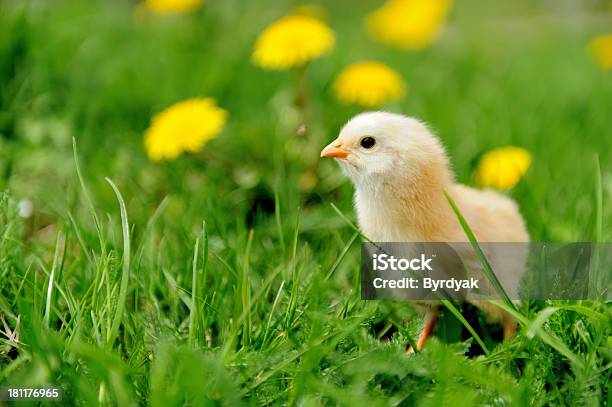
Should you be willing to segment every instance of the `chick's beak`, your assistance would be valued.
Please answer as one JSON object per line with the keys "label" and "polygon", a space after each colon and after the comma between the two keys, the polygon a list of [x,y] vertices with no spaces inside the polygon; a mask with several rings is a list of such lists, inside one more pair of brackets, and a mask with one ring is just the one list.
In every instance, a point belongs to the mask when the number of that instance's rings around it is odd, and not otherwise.
{"label": "chick's beak", "polygon": [[340,143],[338,141],[334,141],[324,148],[321,152],[320,157],[335,158],[342,158],[342,159],[347,157],[350,152],[340,147]]}

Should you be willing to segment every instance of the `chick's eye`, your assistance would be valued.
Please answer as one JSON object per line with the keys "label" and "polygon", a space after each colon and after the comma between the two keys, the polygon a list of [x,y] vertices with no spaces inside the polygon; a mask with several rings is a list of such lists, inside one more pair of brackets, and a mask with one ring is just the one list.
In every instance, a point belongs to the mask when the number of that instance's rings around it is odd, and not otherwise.
{"label": "chick's eye", "polygon": [[361,139],[360,144],[363,148],[369,149],[373,147],[376,143],[375,139],[372,137],[371,137],[368,136]]}

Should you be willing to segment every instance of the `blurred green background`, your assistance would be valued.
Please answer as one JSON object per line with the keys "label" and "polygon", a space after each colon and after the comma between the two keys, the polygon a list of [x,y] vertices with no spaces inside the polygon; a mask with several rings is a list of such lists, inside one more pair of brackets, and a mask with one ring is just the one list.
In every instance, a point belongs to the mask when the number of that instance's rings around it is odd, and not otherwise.
{"label": "blurred green background", "polygon": [[[0,315],[5,322],[0,341],[0,383],[63,386],[66,401],[104,404],[210,402],[260,404],[432,404],[461,400],[468,404],[599,404],[610,400],[610,308],[605,304],[523,304],[521,311],[530,322],[545,311],[536,328],[524,329],[512,343],[499,344],[498,333],[473,310],[465,310],[490,349],[486,353],[470,344],[470,335],[449,315],[441,325],[429,350],[413,357],[404,356],[405,345],[418,330],[418,313],[406,304],[360,302],[358,288],[359,250],[347,225],[329,205],[333,203],[352,219],[352,188],[333,162],[321,162],[318,152],[360,108],[339,104],[330,87],[337,73],[351,62],[374,59],[388,64],[402,75],[408,86],[408,97],[383,108],[425,120],[445,143],[459,180],[471,186],[475,164],[483,151],[510,144],[525,148],[534,156],[531,170],[509,195],[518,201],[534,241],[611,240],[612,152],[612,72],[600,69],[588,49],[592,37],[612,31],[611,1],[455,1],[440,38],[422,51],[402,51],[373,42],[364,29],[363,18],[382,1],[320,1],[337,41],[332,53],[310,63],[307,71],[312,101],[312,119],[306,135],[296,135],[300,115],[293,104],[296,72],[265,72],[250,60],[255,39],[264,28],[302,3],[291,1],[207,1],[192,14],[165,16],[149,14],[132,1],[4,1],[0,3],[0,190],[5,191],[0,219]],[[226,128],[200,152],[161,164],[148,161],[142,139],[153,115],[178,101],[198,96],[212,96],[230,115]],[[129,276],[122,275],[125,256],[117,197],[103,178],[113,179],[126,203],[133,252]],[[98,232],[75,172],[72,139],[76,140],[81,169],[101,225]],[[192,290],[194,244],[198,247],[196,267],[200,288]],[[208,256],[202,261],[203,220],[207,229]],[[32,204],[31,216],[17,216],[25,201]],[[117,314],[121,323],[116,339],[111,328]],[[545,335],[554,335],[562,346],[551,346]]]}
{"label": "blurred green background", "polygon": [[[344,107],[335,100],[329,86],[339,70],[349,63],[365,59],[381,60],[402,74],[410,88],[407,99],[388,108],[427,121],[447,145],[460,180],[470,184],[474,159],[486,149],[515,143],[534,154],[534,166],[526,182],[533,196],[523,206],[534,238],[561,240],[589,239],[587,226],[591,217],[595,154],[599,154],[606,187],[610,192],[610,136],[607,132],[611,75],[598,69],[587,48],[590,38],[610,27],[609,2],[518,2],[490,5],[472,0],[453,7],[444,35],[432,46],[419,52],[406,52],[382,46],[368,38],[361,19],[381,2],[331,2],[325,5],[331,26],[337,33],[337,46],[331,55],[312,62],[309,71],[316,120],[309,141],[293,140],[292,113],[293,72],[265,72],[249,61],[255,39],[264,27],[301,3],[284,2],[209,2],[192,14],[175,16],[138,15],[133,2],[4,2],[2,33],[2,114],[1,118],[3,183],[21,197],[31,197],[40,211],[64,212],[66,191],[72,187],[71,137],[75,137],[87,164],[84,168],[91,182],[105,185],[102,176],[109,176],[123,186],[128,201],[147,207],[159,202],[159,193],[177,192],[194,207],[192,193],[200,200],[213,191],[218,200],[234,193],[224,207],[236,215],[242,211],[239,203],[252,197],[254,186],[269,192],[281,181],[290,208],[311,199],[326,200],[339,183],[333,163],[318,164],[317,152],[358,109]],[[224,134],[208,146],[201,160],[182,159],[169,170],[147,162],[141,138],[153,114],[180,100],[201,95],[214,97],[232,115]],[[316,169],[316,180],[324,184],[300,194],[298,176],[307,169]],[[164,185],[162,173],[179,171],[181,177],[172,186]],[[112,192],[101,186],[108,203],[113,204]],[[213,182],[187,181],[201,176]],[[523,203],[524,191],[516,192]],[[344,196],[334,202],[348,203]]]}

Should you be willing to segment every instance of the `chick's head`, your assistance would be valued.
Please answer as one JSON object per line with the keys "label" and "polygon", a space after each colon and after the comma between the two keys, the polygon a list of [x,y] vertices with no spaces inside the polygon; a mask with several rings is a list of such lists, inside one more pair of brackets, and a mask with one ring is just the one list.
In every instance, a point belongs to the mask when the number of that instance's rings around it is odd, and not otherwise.
{"label": "chick's head", "polygon": [[400,182],[410,180],[426,173],[437,172],[444,177],[448,176],[448,161],[442,146],[436,137],[432,135],[425,125],[417,120],[401,115],[384,112],[366,112],[353,117],[342,129],[338,137],[322,150],[321,157],[331,157],[336,159],[345,174],[349,176],[356,186],[369,186],[392,182]]}

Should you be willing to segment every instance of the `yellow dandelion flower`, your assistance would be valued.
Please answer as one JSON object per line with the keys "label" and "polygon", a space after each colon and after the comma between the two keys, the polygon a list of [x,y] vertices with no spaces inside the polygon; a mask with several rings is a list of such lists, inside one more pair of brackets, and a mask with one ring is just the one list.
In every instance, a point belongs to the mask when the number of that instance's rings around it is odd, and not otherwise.
{"label": "yellow dandelion flower", "polygon": [[273,23],[264,30],[257,39],[252,57],[255,64],[265,69],[274,70],[284,70],[303,65],[308,62],[321,56],[331,50],[335,41],[335,36],[332,30],[323,22],[313,17],[301,15],[291,15],[282,18]]}
{"label": "yellow dandelion flower", "polygon": [[406,87],[404,81],[398,73],[386,65],[382,63],[374,61],[365,61],[351,64],[345,68],[340,72],[333,85],[333,89],[337,97],[341,102],[349,104],[356,104],[368,108],[378,107],[389,101],[401,99],[406,94]]}
{"label": "yellow dandelion flower", "polygon": [[593,39],[590,44],[591,51],[595,59],[598,64],[602,69],[607,70],[612,69],[612,34],[598,36]]}
{"label": "yellow dandelion flower", "polygon": [[146,5],[149,10],[157,14],[179,14],[188,13],[194,11],[198,8],[203,4],[204,0],[144,0]]}
{"label": "yellow dandelion flower", "polygon": [[375,39],[383,43],[407,49],[419,49],[427,46],[439,35],[450,6],[450,0],[389,0],[383,6],[369,14],[366,20],[366,24],[369,32]]}
{"label": "yellow dandelion flower", "polygon": [[156,161],[174,159],[184,152],[195,152],[200,151],[206,142],[216,136],[221,130],[227,119],[228,113],[217,106],[215,101],[210,98],[195,98],[180,102],[155,115],[144,137],[144,141],[147,153],[151,160]]}
{"label": "yellow dandelion flower", "polygon": [[489,151],[482,156],[476,170],[475,177],[476,182],[479,186],[494,188],[500,190],[506,190],[515,186],[527,171],[531,164],[532,160],[531,154],[526,150],[522,148],[513,146],[506,146]]}

